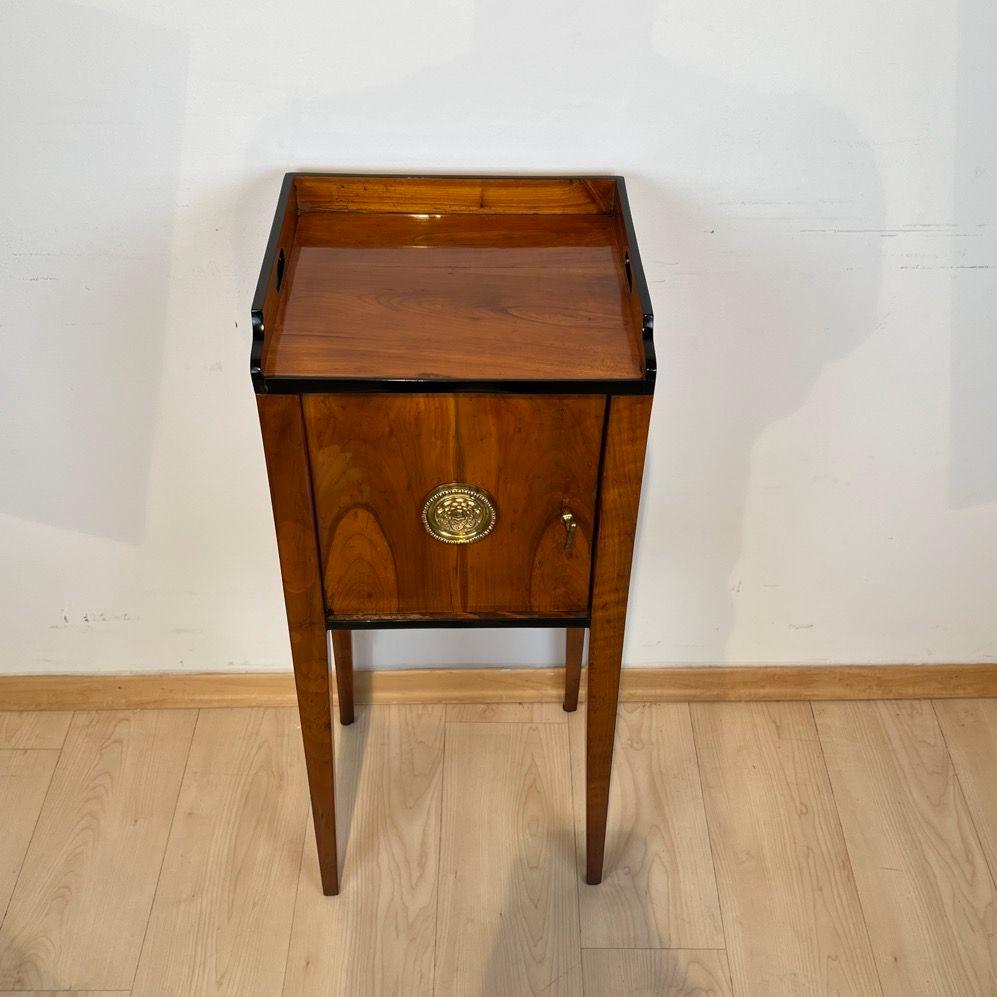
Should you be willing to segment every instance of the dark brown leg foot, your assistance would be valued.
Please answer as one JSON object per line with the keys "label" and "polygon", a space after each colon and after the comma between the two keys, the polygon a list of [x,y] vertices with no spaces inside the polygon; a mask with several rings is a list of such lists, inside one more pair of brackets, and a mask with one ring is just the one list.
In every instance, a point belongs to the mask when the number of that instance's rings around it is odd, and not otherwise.
{"label": "dark brown leg foot", "polygon": [[582,666],[582,659],[585,635],[585,628],[569,628],[566,632],[565,673],[565,689],[563,705],[563,709],[568,712],[572,712],[577,709]]}
{"label": "dark brown leg foot", "polygon": [[350,726],[354,721],[353,669],[352,650],[352,632],[348,630],[332,630],[332,639],[336,681],[339,703],[339,713],[341,724]]}
{"label": "dark brown leg foot", "polygon": [[598,661],[590,655],[586,713],[586,882],[593,885],[602,882],[610,782],[615,735],[620,667],[619,658],[607,661]]}

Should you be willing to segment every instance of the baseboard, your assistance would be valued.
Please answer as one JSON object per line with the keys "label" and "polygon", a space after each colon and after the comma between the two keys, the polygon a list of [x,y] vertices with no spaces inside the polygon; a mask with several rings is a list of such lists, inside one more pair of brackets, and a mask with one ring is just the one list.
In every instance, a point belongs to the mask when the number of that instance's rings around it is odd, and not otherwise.
{"label": "baseboard", "polygon": [[630,669],[624,673],[622,687],[627,699],[638,701],[754,701],[985,698],[997,698],[997,663],[961,664],[933,664],[857,665],[703,666],[670,668]]}
{"label": "baseboard", "polygon": [[[740,701],[959,698],[997,698],[997,664],[975,664],[949,664],[841,666],[716,666],[629,668],[622,674],[621,699],[628,701]],[[289,706],[295,703],[294,683],[290,673],[201,673],[114,676],[84,675],[0,676],[0,710],[51,710]],[[560,700],[563,690],[563,671],[558,668],[473,668],[358,671],[355,676],[355,695],[358,703],[474,703]]]}

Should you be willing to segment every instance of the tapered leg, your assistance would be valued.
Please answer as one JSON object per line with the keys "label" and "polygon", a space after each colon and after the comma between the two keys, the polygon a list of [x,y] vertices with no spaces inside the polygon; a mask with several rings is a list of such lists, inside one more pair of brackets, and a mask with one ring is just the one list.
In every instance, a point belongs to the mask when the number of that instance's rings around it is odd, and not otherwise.
{"label": "tapered leg", "polygon": [[568,712],[572,712],[577,709],[582,665],[582,661],[585,633],[585,628],[567,628],[566,635],[565,668],[565,689],[563,705],[563,709]]}
{"label": "tapered leg", "polygon": [[302,410],[299,395],[262,395],[257,398],[273,508],[302,733],[323,891],[327,895],[339,894],[335,814],[333,746],[329,666],[324,605]]}
{"label": "tapered leg", "polygon": [[332,639],[336,681],[339,703],[339,712],[341,724],[348,725],[354,723],[353,671],[352,648],[352,632],[348,630],[337,630],[332,630]]}
{"label": "tapered leg", "polygon": [[610,781],[618,702],[622,652],[634,540],[651,403],[651,396],[616,396],[609,399],[610,406],[601,482],[598,539],[595,553],[589,647],[586,722],[586,880],[590,885],[602,882]]}

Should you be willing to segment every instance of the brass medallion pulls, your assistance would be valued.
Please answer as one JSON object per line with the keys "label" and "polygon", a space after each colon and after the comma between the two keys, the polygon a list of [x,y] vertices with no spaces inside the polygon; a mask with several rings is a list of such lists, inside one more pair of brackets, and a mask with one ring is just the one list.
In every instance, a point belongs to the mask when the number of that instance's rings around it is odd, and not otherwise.
{"label": "brass medallion pulls", "polygon": [[486,490],[465,483],[451,483],[438,486],[427,495],[422,505],[422,522],[427,532],[436,540],[450,544],[464,544],[473,543],[485,538],[494,528],[498,516],[494,501]]}

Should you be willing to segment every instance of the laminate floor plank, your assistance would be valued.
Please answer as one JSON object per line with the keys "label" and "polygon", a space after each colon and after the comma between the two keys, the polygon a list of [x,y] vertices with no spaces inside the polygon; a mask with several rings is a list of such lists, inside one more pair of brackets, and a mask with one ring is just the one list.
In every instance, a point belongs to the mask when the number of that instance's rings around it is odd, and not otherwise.
{"label": "laminate floor plank", "polygon": [[128,997],[130,991],[82,990],[34,990],[30,991],[19,990],[15,991],[0,991],[0,997]]}
{"label": "laminate floor plank", "polygon": [[997,879],[997,700],[939,700],[933,704],[965,798],[973,818],[975,827],[993,876]]}
{"label": "laminate floor plank", "polygon": [[336,899],[322,896],[313,831],[310,824],[301,868],[284,987],[285,994],[333,994],[351,997],[379,994],[431,995],[433,985],[446,707],[442,705],[360,707],[354,725],[336,728],[337,805],[341,840],[341,893]]}
{"label": "laminate floor plank", "polygon": [[876,969],[809,703],[710,703],[691,706],[718,882],[733,989],[738,994],[855,994],[863,997],[880,992]]}
{"label": "laminate floor plank", "polygon": [[0,832],[2,836],[0,847],[0,941],[3,937],[3,920],[60,754],[51,750],[0,750]]}
{"label": "laminate floor plank", "polygon": [[701,949],[723,948],[724,940],[717,889],[688,704],[623,704],[619,708],[610,795],[604,879],[598,887],[584,884],[585,774],[585,709],[572,716],[570,724],[572,773],[578,865],[581,935],[582,947]]}
{"label": "laminate floor plank", "polygon": [[0,749],[62,749],[72,718],[72,712],[20,711],[0,712]]}
{"label": "laminate floor plank", "polygon": [[706,997],[731,997],[732,993],[725,952],[716,950],[583,949],[583,962],[585,993],[591,997]]}
{"label": "laminate floor plank", "polygon": [[78,712],[74,715],[4,920],[0,950],[0,987],[11,989],[122,990],[131,987],[195,723],[195,710]]}
{"label": "laminate floor plank", "polygon": [[451,704],[447,706],[447,722],[507,722],[530,723],[567,723],[570,714],[565,712],[560,702],[529,702],[525,703]]}
{"label": "laminate floor plank", "polygon": [[968,995],[997,993],[997,892],[931,702],[925,701],[887,702],[817,703],[814,710],[884,989],[890,995]]}
{"label": "laminate floor plank", "polygon": [[551,724],[448,723],[445,758],[435,991],[440,994],[514,995],[581,993],[581,960],[578,923],[577,888],[567,726]]}
{"label": "laminate floor plank", "polygon": [[559,703],[364,707],[353,728],[336,728],[342,894],[321,897],[296,712],[293,708],[117,712],[1,715],[0,775],[0,996],[82,994],[175,993],[490,994],[806,994],[820,992],[955,995],[997,993],[997,890],[993,881],[997,824],[997,701],[816,703],[722,704],[624,704],[618,722],[605,883],[589,888],[581,879],[584,713],[564,714]]}
{"label": "laminate floor plank", "polygon": [[293,708],[202,710],[195,732],[133,990],[134,994],[279,994],[282,985],[308,813],[308,800],[297,710]]}

